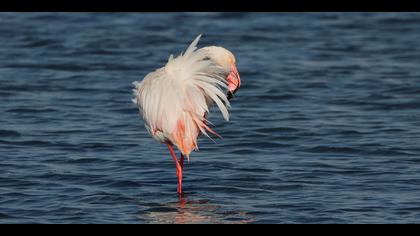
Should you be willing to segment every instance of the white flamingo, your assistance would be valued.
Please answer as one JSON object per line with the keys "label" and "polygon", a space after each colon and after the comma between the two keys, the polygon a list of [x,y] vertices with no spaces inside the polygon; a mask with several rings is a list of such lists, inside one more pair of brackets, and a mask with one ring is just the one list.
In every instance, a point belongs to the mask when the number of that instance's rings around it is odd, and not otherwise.
{"label": "white flamingo", "polygon": [[[188,158],[192,150],[198,150],[197,139],[201,133],[209,137],[208,132],[221,137],[207,125],[208,121],[206,117],[211,106],[215,103],[221,111],[225,120],[229,120],[228,109],[230,105],[229,101],[241,85],[240,77],[237,70],[235,57],[232,53],[223,47],[211,46],[202,48],[197,50],[196,46],[201,36],[200,34],[191,44],[184,53],[176,57],[170,56],[165,66],[147,74],[141,82],[134,82],[134,97],[133,102],[137,105],[145,123],[145,127],[154,139],[167,145],[176,165],[176,171],[178,179],[177,193],[182,194],[182,180],[184,156]],[[181,153],[179,161],[172,147],[174,144]]]}

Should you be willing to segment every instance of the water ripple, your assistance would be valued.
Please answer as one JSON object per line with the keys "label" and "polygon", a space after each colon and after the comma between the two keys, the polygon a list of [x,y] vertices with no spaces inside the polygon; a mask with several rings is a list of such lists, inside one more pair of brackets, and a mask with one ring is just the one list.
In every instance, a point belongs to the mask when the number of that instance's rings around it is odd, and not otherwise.
{"label": "water ripple", "polygon": [[[404,223],[419,222],[419,211],[420,135],[419,63],[420,13],[151,13],[3,13],[0,17],[0,118],[0,223]],[[169,54],[178,54],[205,27],[200,46],[222,45],[235,53],[243,85],[232,101],[231,122],[224,122],[219,112],[211,112],[209,118],[215,129],[223,138],[212,141],[202,136],[199,140],[199,152],[193,152],[184,167],[184,197],[177,198],[175,165],[166,147],[150,138],[131,99],[131,84],[166,63]]]}

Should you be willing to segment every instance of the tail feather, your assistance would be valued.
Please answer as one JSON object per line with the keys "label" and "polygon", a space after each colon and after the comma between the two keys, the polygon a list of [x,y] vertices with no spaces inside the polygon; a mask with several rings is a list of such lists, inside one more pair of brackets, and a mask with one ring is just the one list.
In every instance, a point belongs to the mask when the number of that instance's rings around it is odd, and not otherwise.
{"label": "tail feather", "polygon": [[189,56],[193,51],[197,49],[197,47],[196,47],[202,35],[203,34],[199,34],[193,41],[189,46],[186,51],[185,50],[184,56]]}

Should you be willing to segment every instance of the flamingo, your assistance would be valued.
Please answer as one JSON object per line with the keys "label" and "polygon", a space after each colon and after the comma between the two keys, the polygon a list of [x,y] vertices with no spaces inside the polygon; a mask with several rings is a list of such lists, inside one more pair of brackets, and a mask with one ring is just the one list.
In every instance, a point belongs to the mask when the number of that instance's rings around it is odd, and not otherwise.
{"label": "flamingo", "polygon": [[[138,108],[148,132],[154,139],[167,146],[176,166],[176,174],[178,178],[177,194],[182,195],[182,185],[184,158],[190,159],[190,153],[194,150],[198,150],[197,139],[199,135],[203,134],[211,139],[209,132],[220,138],[222,137],[209,127],[207,117],[210,107],[216,104],[226,121],[229,121],[230,100],[241,85],[241,80],[238,72],[234,55],[227,49],[217,46],[210,46],[197,49],[198,42],[201,37],[201,33],[193,41],[185,51],[176,57],[171,54],[165,66],[147,74],[141,82],[137,81],[133,82],[134,87],[133,91],[134,95],[133,102]],[[181,152],[179,160],[176,156],[173,145]]]}

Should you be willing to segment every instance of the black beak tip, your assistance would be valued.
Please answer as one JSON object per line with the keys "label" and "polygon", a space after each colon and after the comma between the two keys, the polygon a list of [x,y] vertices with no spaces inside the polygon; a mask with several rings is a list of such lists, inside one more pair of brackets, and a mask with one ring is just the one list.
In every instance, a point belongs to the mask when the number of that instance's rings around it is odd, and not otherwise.
{"label": "black beak tip", "polygon": [[234,90],[233,92],[229,91],[227,92],[227,96],[228,100],[232,99],[234,94],[235,94],[238,89]]}
{"label": "black beak tip", "polygon": [[233,94],[230,90],[229,92],[228,90],[227,95],[228,100],[232,99],[233,98]]}

